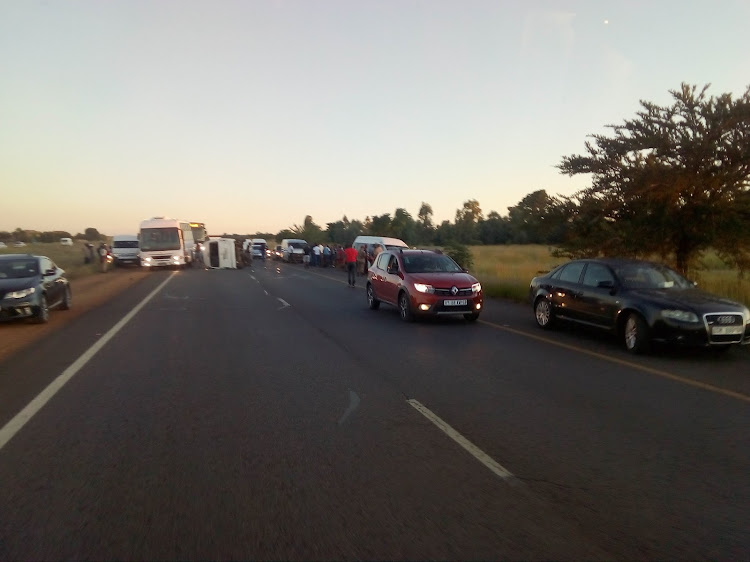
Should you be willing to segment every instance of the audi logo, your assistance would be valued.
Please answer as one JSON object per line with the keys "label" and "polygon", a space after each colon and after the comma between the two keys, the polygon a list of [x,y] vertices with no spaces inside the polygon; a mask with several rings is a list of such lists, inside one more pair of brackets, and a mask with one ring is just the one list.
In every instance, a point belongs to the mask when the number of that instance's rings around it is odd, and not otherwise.
{"label": "audi logo", "polygon": [[717,319],[717,323],[722,324],[734,324],[735,320],[735,316],[725,315],[723,316],[719,316]]}

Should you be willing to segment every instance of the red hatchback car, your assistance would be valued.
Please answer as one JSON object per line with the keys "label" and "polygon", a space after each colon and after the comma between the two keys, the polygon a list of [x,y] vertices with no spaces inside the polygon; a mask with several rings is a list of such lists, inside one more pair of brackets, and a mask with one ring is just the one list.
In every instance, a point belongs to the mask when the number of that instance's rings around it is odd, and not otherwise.
{"label": "red hatchback car", "polygon": [[464,270],[449,256],[434,251],[422,250],[399,249],[386,251],[379,254],[368,272],[366,291],[370,309],[378,309],[381,301],[398,308],[401,318],[405,321],[413,321],[415,316],[462,315],[469,321],[475,321],[479,317],[483,304],[483,297],[481,284]]}

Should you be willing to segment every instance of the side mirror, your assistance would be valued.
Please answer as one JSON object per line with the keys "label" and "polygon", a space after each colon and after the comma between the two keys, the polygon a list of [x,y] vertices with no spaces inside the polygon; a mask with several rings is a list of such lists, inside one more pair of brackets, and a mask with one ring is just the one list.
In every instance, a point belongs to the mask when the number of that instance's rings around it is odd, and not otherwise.
{"label": "side mirror", "polygon": [[462,271],[463,273],[467,273],[468,275],[469,271],[469,270],[465,268],[462,268]]}
{"label": "side mirror", "polygon": [[56,273],[56,269],[52,268],[51,269],[47,269],[44,273],[44,276],[50,276],[55,274]]}

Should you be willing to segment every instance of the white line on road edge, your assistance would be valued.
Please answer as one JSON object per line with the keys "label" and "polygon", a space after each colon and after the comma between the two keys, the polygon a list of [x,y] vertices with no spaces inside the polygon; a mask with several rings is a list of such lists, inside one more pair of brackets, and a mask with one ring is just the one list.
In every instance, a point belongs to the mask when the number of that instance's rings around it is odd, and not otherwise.
{"label": "white line on road edge", "polygon": [[284,300],[278,297],[276,299],[282,303],[282,307],[276,310],[281,310],[287,307],[288,307],[292,306]]}
{"label": "white line on road edge", "polygon": [[46,403],[99,351],[164,287],[177,272],[174,272],[116,324],[57,377],[22,410],[7,423],[0,431],[0,451],[32,417],[43,408]]}
{"label": "white line on road edge", "polygon": [[483,464],[496,475],[510,484],[517,485],[521,483],[514,475],[464,437],[447,423],[418,401],[410,398],[407,402],[462,447]]}

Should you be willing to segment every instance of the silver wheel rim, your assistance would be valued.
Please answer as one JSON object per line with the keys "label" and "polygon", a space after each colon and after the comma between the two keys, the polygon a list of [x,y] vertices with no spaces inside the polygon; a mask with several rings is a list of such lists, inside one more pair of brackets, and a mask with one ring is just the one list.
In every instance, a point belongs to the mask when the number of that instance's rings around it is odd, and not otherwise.
{"label": "silver wheel rim", "polygon": [[537,321],[540,326],[545,326],[549,323],[550,317],[550,309],[549,304],[546,300],[541,300],[537,303],[536,312],[536,317]]}
{"label": "silver wheel rim", "polygon": [[408,304],[405,296],[402,294],[399,301],[400,305],[399,307],[402,319],[406,319],[408,314]]}
{"label": "silver wheel rim", "polygon": [[367,293],[368,302],[371,306],[373,304],[374,298],[373,291],[371,286],[368,286]]}
{"label": "silver wheel rim", "polygon": [[625,329],[625,344],[627,349],[633,349],[635,345],[637,338],[637,330],[636,323],[633,317],[629,317],[626,322]]}
{"label": "silver wheel rim", "polygon": [[49,315],[49,311],[46,299],[46,297],[42,297],[40,316],[41,319],[46,321],[47,320]]}

